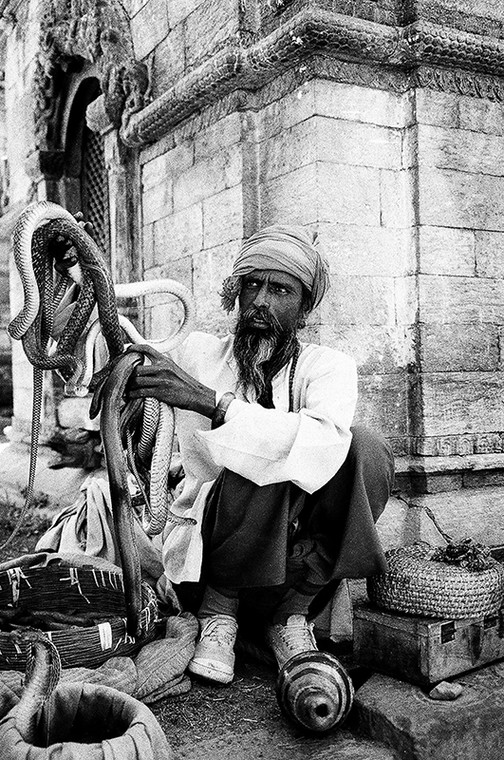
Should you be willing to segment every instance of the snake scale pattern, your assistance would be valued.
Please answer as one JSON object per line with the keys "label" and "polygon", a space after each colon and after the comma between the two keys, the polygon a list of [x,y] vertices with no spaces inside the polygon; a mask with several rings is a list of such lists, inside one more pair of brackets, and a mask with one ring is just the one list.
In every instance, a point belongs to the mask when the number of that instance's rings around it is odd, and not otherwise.
{"label": "snake scale pattern", "polygon": [[36,732],[40,711],[51,695],[58,683],[61,670],[61,662],[57,649],[47,636],[40,632],[27,630],[14,636],[21,646],[25,645],[28,651],[23,693],[19,702],[16,707],[16,727],[21,737],[26,744],[35,744],[37,732]]}
{"label": "snake scale pattern", "polygon": [[[24,306],[9,325],[9,333],[13,338],[22,340],[25,353],[34,368],[34,406],[31,441],[30,470],[26,501],[16,528],[8,541],[15,535],[32,500],[42,401],[42,373],[46,370],[57,370],[72,390],[83,396],[90,388],[96,388],[91,407],[91,417],[101,411],[100,425],[108,473],[115,525],[124,578],[128,633],[138,636],[142,635],[140,614],[142,608],[140,563],[134,535],[134,515],[128,480],[128,460],[124,451],[125,428],[137,419],[123,398],[126,385],[135,367],[147,359],[152,362],[163,361],[162,355],[144,340],[142,345],[131,345],[125,350],[124,334],[142,338],[130,323],[126,324],[118,315],[114,284],[99,248],[75,218],[58,204],[44,201],[30,205],[21,213],[13,233],[14,258],[23,286]],[[141,460],[146,460],[146,444],[154,446],[149,476],[149,496],[143,519],[145,529],[151,535],[161,532],[167,521],[194,524],[193,520],[170,513],[167,484],[174,432],[174,414],[172,409],[154,399],[149,401],[145,414],[146,420],[164,421],[159,429],[142,432]],[[166,279],[164,288],[182,301],[185,311],[184,321],[175,336],[164,342],[151,342],[166,351],[182,340],[189,329],[192,305],[188,292],[178,283]],[[55,341],[52,336],[56,308],[67,286],[72,280],[78,283],[78,294],[67,322]],[[49,244],[56,237],[62,237],[71,243],[78,257],[70,266],[53,261],[55,248]],[[94,374],[88,365],[98,333],[104,336],[110,362]],[[129,295],[141,295],[155,291],[158,285],[151,282],[117,286]],[[96,303],[100,320],[89,328],[89,322]],[[158,407],[153,417],[152,406]],[[84,342],[83,352],[79,347]]]}

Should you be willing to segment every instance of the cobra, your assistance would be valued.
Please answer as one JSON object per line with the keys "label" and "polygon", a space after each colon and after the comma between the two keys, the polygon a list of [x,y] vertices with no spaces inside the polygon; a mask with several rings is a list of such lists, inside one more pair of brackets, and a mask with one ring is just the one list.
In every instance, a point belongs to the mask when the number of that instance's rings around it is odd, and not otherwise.
{"label": "cobra", "polygon": [[[118,361],[125,349],[123,329],[128,337],[141,338],[132,325],[120,319],[117,309],[115,289],[99,248],[72,215],[57,204],[45,201],[27,206],[17,221],[13,236],[14,259],[23,285],[24,307],[8,326],[12,338],[22,339],[24,351],[34,368],[34,389],[30,465],[26,501],[15,529],[8,540],[12,540],[23,520],[32,498],[39,436],[44,369],[57,370],[77,395],[83,395],[98,384],[99,390],[93,402],[93,414],[103,405],[105,412],[101,420],[101,428],[113,498],[116,502],[116,528],[125,577],[125,589],[129,633],[139,633],[140,591],[140,570],[132,526],[133,517],[127,481],[126,464],[121,441],[117,436],[121,424],[125,371],[126,366],[133,368],[148,355],[148,344],[135,354],[134,347],[130,347],[126,362]],[[172,409],[157,409],[157,416],[165,421],[160,432],[144,431],[142,440],[154,442],[151,511],[143,522],[150,535],[160,531],[168,519],[174,522],[195,522],[172,515],[167,506],[166,486],[169,463],[167,453],[171,454],[174,423]],[[164,280],[160,287],[181,300],[185,311],[183,323],[176,334],[167,341],[152,343],[167,351],[188,333],[193,311],[191,296],[181,284],[171,280]],[[48,252],[49,241],[58,235],[70,240],[77,252],[78,258],[54,283],[53,263]],[[79,284],[79,293],[71,314],[56,343],[51,336],[54,326],[55,309],[71,280]],[[98,372],[93,372],[89,358],[99,331],[103,334],[107,346],[110,365]],[[153,282],[117,285],[120,295],[143,295],[154,290],[157,285]],[[88,329],[87,324],[96,303],[100,319]],[[78,346],[84,342],[84,349],[80,358]],[[65,268],[60,260],[59,269]],[[136,357],[130,366],[131,356]]]}
{"label": "cobra", "polygon": [[26,672],[23,693],[17,706],[15,723],[18,732],[23,741],[29,744],[35,744],[37,723],[40,709],[47,701],[58,684],[61,670],[61,661],[57,650],[48,637],[40,632],[27,630],[13,635],[14,639],[27,646],[27,659]]}
{"label": "cobra", "polygon": [[[128,632],[134,635],[141,633],[139,616],[141,608],[141,567],[135,540],[131,498],[127,480],[127,468],[121,438],[120,407],[126,385],[135,367],[146,357],[155,362],[163,361],[162,355],[147,345],[141,346],[135,345],[130,347],[114,362],[110,372],[100,388],[96,392],[90,412],[92,417],[101,407],[101,426],[103,443],[106,456],[111,499],[117,532],[120,537],[119,549],[124,577]],[[161,531],[167,520],[180,524],[195,524],[194,520],[172,514],[165,505],[165,511],[161,514],[151,515],[148,519],[149,526],[154,520],[159,521]],[[160,448],[164,462],[169,462],[173,441],[173,412],[171,411],[168,431],[165,439],[169,450],[164,450],[164,444]],[[153,477],[163,479],[168,477],[167,468],[153,467]],[[166,498],[162,501],[166,506]]]}

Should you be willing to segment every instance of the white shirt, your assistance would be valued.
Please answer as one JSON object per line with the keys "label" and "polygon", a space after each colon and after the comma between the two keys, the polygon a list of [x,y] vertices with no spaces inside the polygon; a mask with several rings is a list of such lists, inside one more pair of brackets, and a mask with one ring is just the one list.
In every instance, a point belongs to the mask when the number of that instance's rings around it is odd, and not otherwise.
{"label": "white shirt", "polygon": [[223,425],[212,431],[210,419],[191,411],[176,409],[176,428],[185,479],[183,490],[172,506],[173,512],[197,519],[197,525],[175,526],[169,522],[162,534],[164,574],[174,583],[199,580],[202,546],[199,528],[208,492],[223,467],[241,475],[260,486],[289,480],[310,494],[327,483],[342,465],[347,455],[351,439],[350,427],[354,415],[357,398],[357,373],[354,359],[333,349],[312,344],[302,344],[293,382],[293,412],[289,412],[289,378],[292,360],[272,379],[274,409],[267,409],[256,403],[249,403],[237,392],[237,370],[232,350],[233,337],[220,338],[195,331],[170,355],[187,372],[220,395],[228,390],[238,395],[228,408]]}

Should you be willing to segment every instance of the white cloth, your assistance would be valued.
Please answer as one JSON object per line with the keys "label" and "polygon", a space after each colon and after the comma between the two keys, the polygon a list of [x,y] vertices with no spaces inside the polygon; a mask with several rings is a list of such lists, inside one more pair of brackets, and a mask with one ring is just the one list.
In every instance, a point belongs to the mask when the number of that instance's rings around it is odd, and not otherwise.
{"label": "white cloth", "polygon": [[[350,429],[357,399],[357,375],[355,362],[352,358],[336,350],[311,344],[302,344],[295,374],[293,389],[294,412],[289,412],[289,387],[290,361],[272,380],[274,409],[266,409],[256,403],[249,403],[240,398],[233,401],[227,411],[224,425],[211,431],[211,420],[196,413],[184,410],[176,410],[176,426],[185,478],[184,488],[172,507],[173,512],[197,519],[196,526],[167,524],[162,536],[162,554],[165,575],[173,582],[198,581],[200,573],[202,549],[200,525],[208,492],[222,468],[231,470],[259,485],[290,481],[309,493],[319,490],[338,470],[347,456],[351,439]],[[182,346],[171,354],[173,359],[191,375],[220,394],[229,391],[236,392],[237,372],[232,350],[233,336],[220,339],[207,333],[191,333]]]}

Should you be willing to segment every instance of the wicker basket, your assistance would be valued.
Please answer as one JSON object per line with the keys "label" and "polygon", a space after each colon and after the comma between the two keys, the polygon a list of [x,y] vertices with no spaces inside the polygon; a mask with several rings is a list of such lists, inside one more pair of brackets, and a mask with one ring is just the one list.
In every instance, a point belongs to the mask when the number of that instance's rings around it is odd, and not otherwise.
{"label": "wicker basket", "polygon": [[[88,625],[63,626],[59,629],[46,631],[59,653],[63,667],[97,667],[113,656],[120,655],[127,656],[133,654],[144,644],[154,638],[158,609],[156,595],[146,583],[142,584],[143,608],[141,614],[143,635],[139,638],[131,637],[126,630],[126,616],[122,572],[109,565],[106,570],[99,566],[83,565],[74,566],[63,561],[36,567],[18,566],[0,570],[0,616],[10,615],[17,610],[21,613],[25,610],[31,614],[44,613],[60,613],[64,615],[89,616]],[[26,666],[26,648],[18,645],[15,638],[9,630],[0,631],[0,670],[24,670]]]}
{"label": "wicker basket", "polygon": [[421,547],[415,545],[387,552],[388,569],[386,573],[370,577],[367,584],[369,598],[376,605],[388,610],[415,615],[440,618],[461,618],[479,617],[497,613],[503,604],[504,592],[504,568],[497,560],[489,559],[487,568],[482,570],[469,570],[464,567],[451,565],[430,559],[431,547]]}

